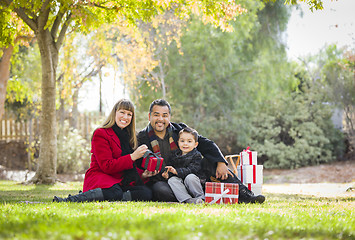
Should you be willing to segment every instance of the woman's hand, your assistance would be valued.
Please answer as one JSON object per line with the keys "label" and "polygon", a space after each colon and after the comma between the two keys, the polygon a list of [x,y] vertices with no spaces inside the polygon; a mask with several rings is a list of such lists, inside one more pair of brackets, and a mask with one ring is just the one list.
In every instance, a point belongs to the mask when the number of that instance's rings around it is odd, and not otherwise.
{"label": "woman's hand", "polygon": [[146,178],[154,176],[157,174],[158,174],[159,171],[156,170],[153,172],[146,170],[142,173],[142,178]]}
{"label": "woman's hand", "polygon": [[143,157],[144,153],[148,150],[148,147],[144,144],[140,146],[131,154],[129,155],[131,155],[131,159],[134,161],[135,161],[140,158]]}

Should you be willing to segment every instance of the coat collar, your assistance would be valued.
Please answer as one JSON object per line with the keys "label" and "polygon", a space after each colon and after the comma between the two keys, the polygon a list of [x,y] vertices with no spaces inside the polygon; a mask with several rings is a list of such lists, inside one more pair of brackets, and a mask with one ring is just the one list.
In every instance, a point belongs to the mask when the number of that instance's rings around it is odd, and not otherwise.
{"label": "coat collar", "polygon": [[117,136],[112,128],[105,128],[105,130],[110,137],[111,135],[111,137],[118,146],[121,146],[119,138]]}

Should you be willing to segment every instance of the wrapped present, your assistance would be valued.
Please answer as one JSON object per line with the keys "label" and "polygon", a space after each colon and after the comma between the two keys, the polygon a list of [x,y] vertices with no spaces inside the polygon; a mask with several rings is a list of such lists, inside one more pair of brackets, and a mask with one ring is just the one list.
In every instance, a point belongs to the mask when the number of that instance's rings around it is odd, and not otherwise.
{"label": "wrapped present", "polygon": [[205,189],[205,202],[211,204],[215,203],[220,204],[231,204],[238,203],[238,201],[239,185],[234,183],[228,183],[210,182],[206,182]]}
{"label": "wrapped present", "polygon": [[239,178],[242,182],[244,184],[250,183],[255,184],[262,184],[263,182],[263,165],[239,165],[238,167],[237,165],[238,176]]}
{"label": "wrapped present", "polygon": [[256,195],[258,195],[262,194],[262,184],[258,184],[246,183],[247,184],[243,184]]}
{"label": "wrapped present", "polygon": [[156,154],[149,150],[147,150],[144,154],[143,156],[142,167],[147,170],[150,171],[154,172],[155,170],[160,171],[162,167],[164,159]]}
{"label": "wrapped present", "polygon": [[240,165],[257,165],[257,152],[255,151],[250,151],[249,148],[251,147],[246,148],[248,149],[243,150],[240,154]]}

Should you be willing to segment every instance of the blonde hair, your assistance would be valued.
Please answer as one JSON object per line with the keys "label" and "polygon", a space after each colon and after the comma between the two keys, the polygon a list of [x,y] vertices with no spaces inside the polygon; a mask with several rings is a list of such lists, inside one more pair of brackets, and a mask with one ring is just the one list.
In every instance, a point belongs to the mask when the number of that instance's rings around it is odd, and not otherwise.
{"label": "blonde hair", "polygon": [[126,127],[129,134],[129,138],[130,138],[129,142],[131,147],[136,150],[138,144],[137,141],[135,126],[135,115],[134,106],[132,102],[130,100],[126,99],[120,99],[114,106],[106,120],[103,123],[99,128],[110,128],[116,123],[115,118],[116,120],[116,112],[121,109],[130,111],[132,112],[132,116],[131,123]]}

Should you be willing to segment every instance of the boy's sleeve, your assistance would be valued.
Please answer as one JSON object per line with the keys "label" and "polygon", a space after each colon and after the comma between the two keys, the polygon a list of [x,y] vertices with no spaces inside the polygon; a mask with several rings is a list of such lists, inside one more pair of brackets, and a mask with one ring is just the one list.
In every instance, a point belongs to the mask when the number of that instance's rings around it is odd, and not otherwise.
{"label": "boy's sleeve", "polygon": [[177,168],[176,170],[177,172],[177,176],[183,179],[188,175],[192,173],[195,174],[197,174],[201,169],[201,164],[202,158],[201,154],[195,154],[192,158],[192,159],[189,164],[185,167],[181,168]]}

